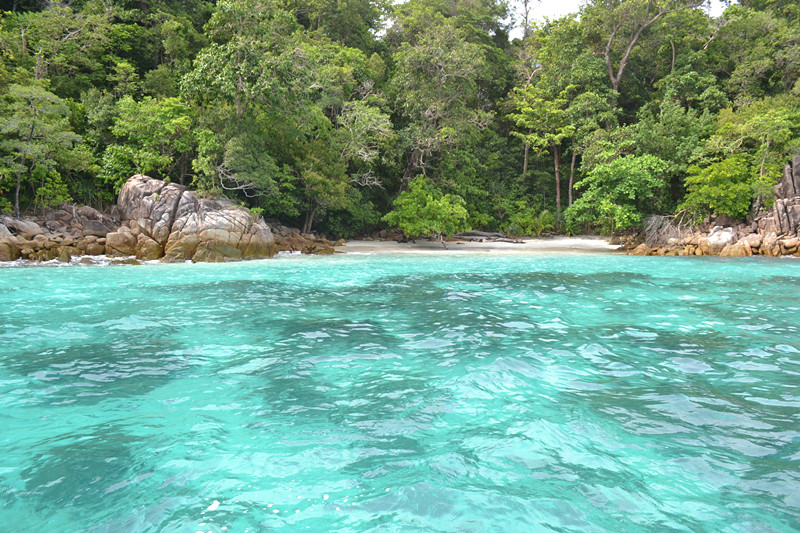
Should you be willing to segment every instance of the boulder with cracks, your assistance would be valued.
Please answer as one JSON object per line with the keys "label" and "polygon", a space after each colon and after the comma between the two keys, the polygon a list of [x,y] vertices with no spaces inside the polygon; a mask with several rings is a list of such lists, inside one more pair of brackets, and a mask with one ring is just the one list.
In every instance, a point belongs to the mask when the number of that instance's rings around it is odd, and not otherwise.
{"label": "boulder with cracks", "polygon": [[160,259],[167,262],[180,262],[188,260],[199,262],[220,262],[272,257],[278,249],[270,227],[260,219],[225,199],[209,199],[201,197],[182,186],[139,175],[130,178],[120,191],[117,204],[117,210],[124,226],[107,235],[107,254],[120,256],[133,255],[142,260]]}

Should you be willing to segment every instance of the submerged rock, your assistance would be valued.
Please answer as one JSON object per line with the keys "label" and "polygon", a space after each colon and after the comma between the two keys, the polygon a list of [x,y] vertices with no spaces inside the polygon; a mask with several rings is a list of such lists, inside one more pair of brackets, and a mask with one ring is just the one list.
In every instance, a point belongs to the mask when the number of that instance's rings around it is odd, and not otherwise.
{"label": "submerged rock", "polygon": [[131,258],[122,259],[114,260],[109,263],[110,266],[133,265],[141,265],[141,262],[136,259]]}

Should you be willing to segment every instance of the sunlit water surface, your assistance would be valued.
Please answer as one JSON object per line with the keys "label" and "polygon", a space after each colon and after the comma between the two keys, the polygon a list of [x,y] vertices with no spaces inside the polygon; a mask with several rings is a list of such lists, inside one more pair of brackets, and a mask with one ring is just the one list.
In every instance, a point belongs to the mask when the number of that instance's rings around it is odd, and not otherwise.
{"label": "sunlit water surface", "polygon": [[800,260],[781,260],[489,254],[485,255],[295,257],[225,265],[150,265],[134,267],[0,268],[0,518],[1,531],[175,532],[333,531],[786,532],[800,529]]}

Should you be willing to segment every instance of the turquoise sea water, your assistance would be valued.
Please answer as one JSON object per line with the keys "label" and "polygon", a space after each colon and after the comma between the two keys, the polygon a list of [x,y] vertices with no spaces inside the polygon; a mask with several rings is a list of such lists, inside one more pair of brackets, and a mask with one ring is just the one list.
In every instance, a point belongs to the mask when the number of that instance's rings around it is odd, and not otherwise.
{"label": "turquoise sea water", "polygon": [[339,531],[800,532],[800,260],[488,254],[484,255],[295,257],[225,265],[150,265],[134,267],[0,268],[0,524],[2,531],[175,532]]}

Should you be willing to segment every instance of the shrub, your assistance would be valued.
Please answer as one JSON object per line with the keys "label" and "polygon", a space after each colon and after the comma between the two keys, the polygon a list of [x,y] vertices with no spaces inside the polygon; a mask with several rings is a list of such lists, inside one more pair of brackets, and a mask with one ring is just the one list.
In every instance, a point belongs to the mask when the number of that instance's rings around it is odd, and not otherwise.
{"label": "shrub", "polygon": [[644,214],[652,213],[655,209],[652,200],[655,195],[666,188],[665,180],[667,164],[659,158],[651,155],[636,156],[630,155],[605,163],[600,163],[591,170],[585,179],[578,183],[575,187],[585,189],[583,195],[570,206],[564,213],[566,224],[573,227],[580,224],[589,224],[600,227],[602,232],[607,233],[628,228],[640,224]]}
{"label": "shrub", "polygon": [[770,193],[771,180],[766,176],[759,176],[753,167],[749,156],[742,154],[736,154],[702,169],[697,166],[689,167],[689,175],[685,181],[687,192],[684,202],[677,207],[679,211],[685,210],[697,219],[707,215],[726,215],[741,221],[747,216],[753,199],[758,196]]}
{"label": "shrub", "polygon": [[447,194],[443,195],[423,177],[419,177],[410,183],[409,191],[405,191],[394,201],[394,210],[383,217],[382,220],[393,226],[397,226],[407,237],[446,235],[461,231],[466,231],[470,228],[467,222],[468,215],[464,201],[460,196]]}

